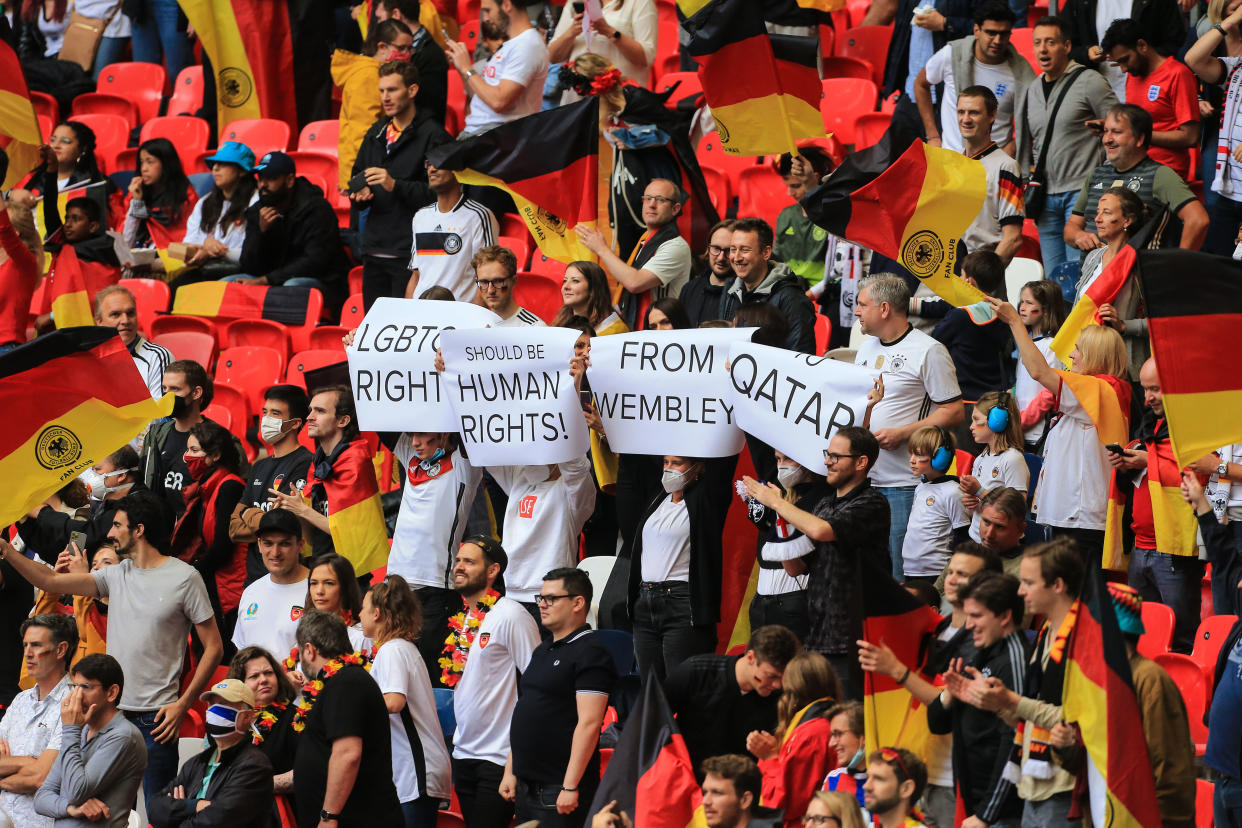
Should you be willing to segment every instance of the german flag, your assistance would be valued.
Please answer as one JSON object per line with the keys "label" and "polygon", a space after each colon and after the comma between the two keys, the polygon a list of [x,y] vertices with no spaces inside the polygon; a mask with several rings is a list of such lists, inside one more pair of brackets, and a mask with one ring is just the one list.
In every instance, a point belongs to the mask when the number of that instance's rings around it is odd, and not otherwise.
{"label": "german flag", "polygon": [[[888,574],[869,562],[863,561],[862,585],[863,619],[863,636],[869,643],[887,645],[902,663],[921,673],[930,681],[933,677],[923,673],[936,626],[941,620],[941,616],[911,594]],[[867,745],[904,747],[925,758],[930,735],[925,709],[908,691],[889,676],[867,671],[864,676],[865,741]]]}
{"label": "german flag", "polygon": [[328,523],[335,550],[350,560],[357,574],[362,575],[386,565],[389,552],[388,539],[372,457],[365,440],[358,438],[351,442],[334,461],[331,473],[326,480],[319,480],[313,463],[303,493],[308,499],[315,486],[323,486],[329,506]]}
{"label": "german flag", "polygon": [[[1156,426],[1156,449],[1147,453],[1147,485],[1152,507],[1154,529],[1158,549],[1168,554],[1184,556],[1197,556],[1197,521],[1194,510],[1181,496],[1181,467],[1175,460],[1171,443],[1161,437],[1167,434],[1167,420],[1160,420]],[[1207,477],[1200,477],[1201,484],[1207,482]]]}
{"label": "german flag", "polygon": [[6,190],[17,185],[39,162],[38,147],[44,142],[34,107],[19,59],[13,48],[6,42],[0,41],[0,133],[15,140],[6,147],[10,163],[3,185]]}
{"label": "german flag", "polygon": [[[1183,466],[1221,446],[1242,441],[1242,420],[1237,416],[1242,407],[1242,364],[1239,360],[1235,334],[1242,326],[1242,265],[1230,259],[1192,251],[1164,250],[1140,252],[1138,259],[1138,274],[1146,306],[1152,351],[1158,368],[1176,464]],[[1187,276],[1193,273],[1193,287],[1188,285]]]}
{"label": "german flag", "polygon": [[[92,302],[93,293],[88,290],[81,265],[73,247],[67,243],[56,256],[49,279],[48,291],[54,323],[57,329],[94,325]],[[119,281],[119,273],[115,281]]]}
{"label": "german flag", "polygon": [[520,118],[468,139],[439,146],[427,152],[429,162],[442,169],[455,171],[461,183],[498,187],[511,195],[541,251],[548,257],[567,263],[576,260],[594,261],[596,256],[580,243],[573,228],[579,224],[595,225],[597,215],[599,120],[598,98],[593,96],[576,103]]}
{"label": "german flag", "polygon": [[1088,790],[1094,824],[1122,828],[1157,827],[1162,825],[1155,793],[1155,783],[1143,729],[1136,725],[1141,719],[1126,650],[1103,576],[1097,570],[1089,572],[1074,629],[1070,638],[1062,698],[1064,720],[1078,724],[1091,766]]}
{"label": "german flag", "polygon": [[644,828],[706,828],[701,801],[701,793],[684,739],[678,731],[658,678],[649,674],[644,679],[641,697],[627,719],[618,744],[604,774],[588,814],[595,814],[615,799],[617,808],[630,816],[632,824]]}
{"label": "german flag", "polygon": [[1098,311],[1101,306],[1115,302],[1130,275],[1138,256],[1138,251],[1148,245],[1157,223],[1154,219],[1145,224],[1114,257],[1087,289],[1084,294],[1074,306],[1052,341],[1050,347],[1064,363],[1068,363],[1079,335],[1084,328],[1100,321]]}
{"label": "german flag", "polygon": [[0,523],[6,525],[20,518],[79,474],[136,436],[151,420],[171,414],[172,395],[154,401],[125,346],[114,330],[95,326],[58,330],[0,356],[0,410],[6,411],[6,426],[0,434],[0,475],[10,483],[0,511]]}
{"label": "german flag", "polygon": [[678,0],[685,19],[681,24],[689,36],[688,51],[700,64],[698,74],[725,152],[742,156],[796,152],[797,139],[824,136],[826,131],[819,107],[822,91],[817,65],[816,41],[812,38],[769,35],[763,21],[764,5],[753,0]]}
{"label": "german flag", "polygon": [[[1129,439],[1129,419],[1131,388],[1128,383],[1116,377],[1087,375],[1058,370],[1062,383],[1062,395],[1068,390],[1084,409],[1096,427],[1096,434],[1102,444],[1125,444]],[[1126,500],[1118,485],[1114,474],[1110,489],[1107,510],[1102,566],[1106,569],[1125,570],[1127,550],[1124,541],[1124,509]]]}
{"label": "german flag", "polygon": [[801,203],[811,221],[834,234],[896,260],[944,300],[958,307],[986,301],[987,296],[955,275],[960,238],[983,207],[986,193],[986,175],[982,163],[952,151],[927,145],[911,132],[894,124],[877,144],[849,156],[822,185],[804,198]]}
{"label": "german flag", "polygon": [[261,318],[296,326],[304,325],[307,317],[311,288],[253,285],[230,282],[205,282],[183,286],[177,292],[171,313],[209,317],[240,318]]}

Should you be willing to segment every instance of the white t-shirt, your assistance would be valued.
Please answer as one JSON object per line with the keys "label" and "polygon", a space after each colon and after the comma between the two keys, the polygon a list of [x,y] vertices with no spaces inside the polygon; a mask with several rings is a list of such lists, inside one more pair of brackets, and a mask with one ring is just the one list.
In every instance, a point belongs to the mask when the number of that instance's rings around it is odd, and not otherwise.
{"label": "white t-shirt", "polygon": [[371,666],[371,675],[383,693],[399,693],[405,696],[407,713],[419,744],[425,776],[420,780],[409,734],[402,714],[389,713],[394,782],[400,802],[406,803],[428,794],[434,797],[448,799],[451,795],[451,762],[442,734],[427,668],[415,644],[403,639],[392,639],[380,647]]}
{"label": "white t-shirt", "polygon": [[531,603],[543,584],[543,575],[555,568],[575,566],[581,530],[595,508],[596,490],[589,460],[585,456],[559,465],[561,476],[557,479],[532,483],[530,478],[547,475],[547,465],[489,467],[488,471],[508,496],[503,525],[505,547],[511,551],[505,575],[506,595],[516,601]]}
{"label": "white t-shirt", "polygon": [[417,211],[412,221],[413,242],[409,270],[419,270],[418,294],[437,284],[452,291],[457,301],[471,301],[476,294],[475,275],[471,262],[475,254],[484,247],[495,244],[499,231],[497,220],[489,208],[463,196],[447,214],[440,211],[437,203],[433,202]]}
{"label": "white t-shirt", "polygon": [[534,650],[540,642],[538,627],[529,613],[517,602],[502,596],[484,617],[469,652],[466,664],[453,696],[456,725],[453,742],[453,757],[459,759],[480,759],[502,766],[507,762],[511,718],[518,696],[518,674],[525,671]]}
{"label": "white t-shirt", "polygon": [[1211,186],[1214,191],[1235,201],[1242,200],[1242,163],[1233,157],[1232,150],[1242,143],[1242,72],[1235,72],[1242,61],[1242,57],[1220,57],[1224,70],[1221,84],[1226,91],[1221,132],[1219,137],[1215,176]]}
{"label": "white t-shirt", "polygon": [[[655,0],[605,0],[600,4],[604,20],[611,26],[639,43],[643,50],[645,58],[644,65],[634,64],[616,44],[614,40],[593,31],[589,48],[579,26],[575,26],[572,14],[561,14],[553,38],[559,38],[574,27],[577,33],[570,48],[569,58],[574,58],[586,52],[596,53],[621,71],[622,77],[637,81],[641,85],[645,85],[656,52],[657,32],[658,24]],[[562,103],[570,102],[562,98]]]}
{"label": "white t-shirt", "polygon": [[1104,530],[1112,469],[1108,462],[1106,450],[1100,440],[1094,423],[1066,383],[1061,382],[1059,410],[1064,414],[1049,432],[1044,447],[1044,459],[1032,507],[1038,523],[1065,528]]}
{"label": "white t-shirt", "polygon": [[[1044,389],[1042,385],[1033,379],[1021,361],[1018,359],[1014,392],[1015,402],[1020,412],[1025,410]],[[1049,366],[1059,370],[1065,368],[1059,357],[1051,350],[1052,336],[1042,335],[1033,341]],[[1024,432],[1024,440],[1035,444],[1042,436],[1045,428],[1042,418],[1038,423]]]}
{"label": "white t-shirt", "polygon": [[285,658],[296,645],[296,628],[302,613],[307,592],[307,578],[290,584],[280,585],[273,583],[269,574],[247,586],[240,599],[237,620],[231,642],[240,650],[248,646],[261,646],[279,660]]}
{"label": "white t-shirt", "polygon": [[670,495],[653,512],[642,527],[641,580],[645,582],[688,581],[690,564],[690,523],[685,501],[674,502]]}
{"label": "white t-shirt", "polygon": [[[1010,487],[1025,493],[1029,490],[1029,468],[1021,451],[1015,448],[1010,448],[998,454],[992,454],[986,449],[977,456],[973,464],[971,474],[979,480],[980,488],[977,495],[981,498],[985,492],[1002,487]],[[981,542],[979,530],[981,507],[972,514],[969,536],[977,542]]]}
{"label": "white t-shirt", "polygon": [[545,327],[546,323],[542,319],[532,312],[520,306],[517,311],[511,316],[506,318],[502,318],[499,322],[493,323],[493,327],[497,328],[514,327]]}
{"label": "white t-shirt", "polygon": [[[764,543],[760,551],[763,560],[773,562],[799,559],[814,552],[814,544],[810,539],[787,524],[783,520],[778,522],[778,536],[783,533],[792,533],[786,538],[779,537]],[[769,569],[761,567],[758,571],[756,595],[782,595],[802,591],[806,589],[809,576],[805,574],[795,577],[788,574],[783,567],[775,569]]]}
{"label": "white t-shirt", "polygon": [[393,453],[406,469],[406,478],[387,569],[388,573],[401,575],[413,587],[451,588],[452,561],[465,531],[467,519],[482,477],[481,471],[472,466],[458,448],[424,470],[414,451],[408,434],[402,434]]}
{"label": "white t-shirt", "polygon": [[962,235],[962,240],[970,252],[991,244],[999,243],[1003,237],[1003,227],[1008,224],[1016,224],[1020,227],[1024,217],[1024,210],[1021,194],[1021,171],[1016,161],[998,146],[994,145],[974,157],[983,164],[986,176],[986,192],[984,204],[972,223]]}
{"label": "white t-shirt", "polygon": [[[1098,0],[1095,19],[1097,42],[1102,41],[1109,26],[1118,19],[1130,19],[1133,9],[1131,0]],[[1120,103],[1126,103],[1126,87],[1127,73],[1111,60],[1104,59],[1098,65]]]}
{"label": "white t-shirt", "polygon": [[532,27],[509,40],[494,54],[480,74],[482,81],[495,88],[503,80],[513,81],[524,87],[513,106],[505,113],[497,113],[477,96],[471,99],[464,129],[464,133],[475,134],[499,125],[541,111],[542,93],[549,66],[547,47],[538,31]]}
{"label": "white t-shirt", "polygon": [[[210,232],[204,232],[201,227],[204,198],[196,202],[189,217],[183,242],[187,244],[202,245],[206,238],[212,238],[224,244],[229,249],[224,260],[235,264],[239,262],[242,248],[246,237],[246,223],[244,219],[229,226],[223,226],[219,218]],[[231,202],[224,199],[220,211],[220,218],[229,211]],[[247,206],[253,205],[259,198],[257,191],[252,196]]]}
{"label": "white t-shirt", "polygon": [[[873,409],[870,424],[872,432],[885,428],[908,425],[928,416],[933,406],[962,399],[952,361],[946,348],[924,332],[912,328],[895,341],[885,344],[873,336],[865,336],[854,363],[876,369],[884,376],[885,396]],[[907,487],[912,485],[908,452],[904,443],[893,450],[881,450],[874,470],[870,474],[873,484],[880,487]]]}
{"label": "white t-shirt", "polygon": [[639,270],[646,270],[659,278],[661,285],[651,288],[648,292],[652,301],[669,296],[679,296],[682,288],[688,282],[692,266],[692,252],[689,245],[684,238],[679,236],[667,240],[658,247],[653,255],[642,266]]}
{"label": "white t-shirt", "polygon": [[[951,45],[946,45],[934,54],[925,67],[927,79],[932,86],[944,83],[944,93],[940,103],[941,119],[940,135],[942,148],[961,153],[964,147],[957,120],[957,99],[959,91],[953,75]],[[974,58],[974,84],[988,87],[996,96],[998,103],[997,111],[991,134],[992,140],[1002,147],[1011,137],[1016,83],[1012,71],[1006,62],[996,65],[986,64]]]}
{"label": "white t-shirt", "polygon": [[946,477],[934,482],[922,482],[916,487],[903,544],[903,570],[907,576],[939,576],[951,556],[953,530],[967,526],[971,519],[962,504],[958,478]]}

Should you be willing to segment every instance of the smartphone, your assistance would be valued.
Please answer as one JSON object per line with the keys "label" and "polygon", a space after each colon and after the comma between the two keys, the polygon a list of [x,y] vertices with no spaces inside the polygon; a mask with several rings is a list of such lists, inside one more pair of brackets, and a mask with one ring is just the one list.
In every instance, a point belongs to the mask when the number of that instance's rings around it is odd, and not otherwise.
{"label": "smartphone", "polygon": [[86,538],[86,533],[79,531],[72,531],[69,537],[70,546],[75,546],[79,552],[85,552]]}
{"label": "smartphone", "polygon": [[365,170],[364,172],[360,172],[348,181],[347,188],[350,193],[357,193],[368,186],[366,181]]}
{"label": "smartphone", "polygon": [[590,411],[593,403],[592,398],[592,392],[588,390],[579,391],[580,404],[584,412],[585,411]]}
{"label": "smartphone", "polygon": [[584,0],[574,0],[573,5],[573,9],[575,14],[580,14],[584,13],[585,8],[585,4]]}
{"label": "smartphone", "polygon": [[1121,445],[1115,443],[1111,444],[1107,444],[1105,447],[1107,450],[1115,454],[1125,454],[1125,449]]}

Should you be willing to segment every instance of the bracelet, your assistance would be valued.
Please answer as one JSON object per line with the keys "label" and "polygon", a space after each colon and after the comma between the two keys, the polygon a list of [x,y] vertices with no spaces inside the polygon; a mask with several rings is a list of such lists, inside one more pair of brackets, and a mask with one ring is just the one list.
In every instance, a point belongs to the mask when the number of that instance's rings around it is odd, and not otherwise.
{"label": "bracelet", "polygon": [[567,786],[561,786],[561,791],[572,792],[578,792],[579,789],[578,786],[569,787]]}
{"label": "bracelet", "polygon": [[900,685],[904,685],[911,673],[911,668],[907,667],[904,674],[896,681]]}
{"label": "bracelet", "polygon": [[1212,25],[1212,28],[1220,33],[1222,37],[1227,37],[1227,32],[1220,23]]}

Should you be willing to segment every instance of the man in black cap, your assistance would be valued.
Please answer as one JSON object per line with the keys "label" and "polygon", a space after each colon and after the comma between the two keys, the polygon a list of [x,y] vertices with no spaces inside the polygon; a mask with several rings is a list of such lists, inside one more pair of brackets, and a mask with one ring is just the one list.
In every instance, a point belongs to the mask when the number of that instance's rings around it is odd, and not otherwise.
{"label": "man in black cap", "polygon": [[289,655],[296,643],[296,628],[303,612],[309,572],[299,559],[302,542],[301,523],[293,513],[285,509],[276,508],[264,513],[256,531],[257,546],[268,574],[247,586],[240,598],[237,623],[231,640],[238,650],[251,646],[260,646],[279,658]]}
{"label": "man in black cap", "polygon": [[341,241],[336,215],[320,188],[297,174],[293,159],[283,152],[269,152],[257,164],[259,200],[246,210],[246,236],[239,263],[243,275],[227,278],[232,281],[266,285],[280,285],[318,288],[324,295],[325,308],[338,310],[345,297],[349,265]]}

